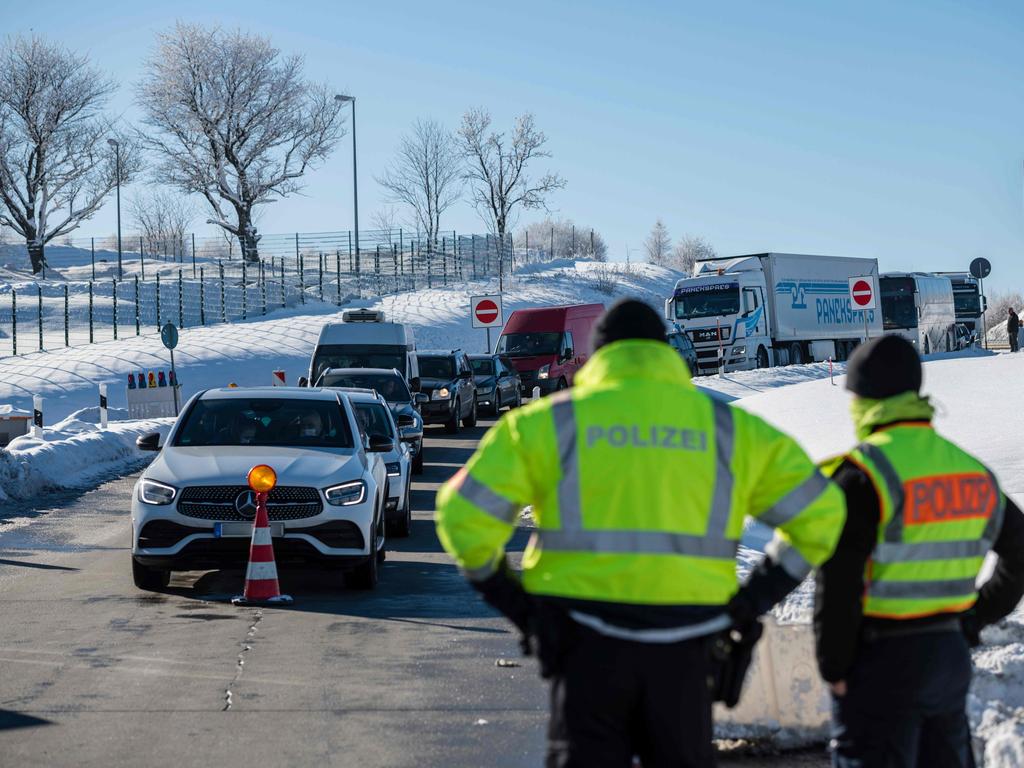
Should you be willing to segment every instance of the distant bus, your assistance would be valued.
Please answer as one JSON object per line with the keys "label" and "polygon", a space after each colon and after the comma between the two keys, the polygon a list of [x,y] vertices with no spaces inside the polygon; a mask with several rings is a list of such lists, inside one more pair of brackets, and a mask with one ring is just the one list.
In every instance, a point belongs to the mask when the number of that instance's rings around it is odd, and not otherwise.
{"label": "distant bus", "polygon": [[956,317],[952,281],[947,277],[923,273],[884,273],[880,277],[881,306],[884,332],[901,335],[913,343],[921,354],[952,351],[956,346]]}
{"label": "distant bus", "polygon": [[937,275],[950,278],[952,284],[955,308],[956,322],[977,338],[981,338],[983,331],[982,315],[987,308],[987,299],[981,293],[979,280],[966,272],[941,272]]}

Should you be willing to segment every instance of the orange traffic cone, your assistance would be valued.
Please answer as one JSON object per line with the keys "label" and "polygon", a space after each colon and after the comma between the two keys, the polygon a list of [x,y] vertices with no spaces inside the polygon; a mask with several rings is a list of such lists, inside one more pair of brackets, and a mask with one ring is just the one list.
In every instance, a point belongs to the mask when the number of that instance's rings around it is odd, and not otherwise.
{"label": "orange traffic cone", "polygon": [[272,469],[264,464],[250,470],[248,477],[250,487],[256,492],[256,512],[244,590],[244,594],[231,599],[233,604],[288,604],[293,601],[291,596],[281,594],[278,580],[267,507],[268,494],[276,482],[276,476]]}

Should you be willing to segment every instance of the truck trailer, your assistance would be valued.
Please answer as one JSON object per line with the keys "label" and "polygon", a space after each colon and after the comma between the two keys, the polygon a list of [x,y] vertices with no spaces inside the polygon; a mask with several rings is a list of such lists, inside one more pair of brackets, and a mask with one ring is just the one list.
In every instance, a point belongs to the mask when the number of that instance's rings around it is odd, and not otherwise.
{"label": "truck trailer", "polygon": [[849,278],[865,276],[878,291],[878,265],[876,259],[773,253],[767,253],[698,261],[692,277],[679,280],[666,304],[666,318],[690,336],[698,352],[698,373],[706,374],[827,360],[844,360],[866,335],[874,337],[882,334],[881,312],[857,310],[849,295]]}

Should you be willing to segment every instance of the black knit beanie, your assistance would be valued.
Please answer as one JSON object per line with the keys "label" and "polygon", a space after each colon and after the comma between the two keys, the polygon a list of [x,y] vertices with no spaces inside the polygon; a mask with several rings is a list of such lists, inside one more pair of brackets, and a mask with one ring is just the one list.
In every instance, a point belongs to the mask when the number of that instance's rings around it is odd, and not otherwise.
{"label": "black knit beanie", "polygon": [[851,356],[847,368],[846,388],[859,397],[870,399],[884,399],[909,391],[918,392],[922,384],[922,367],[918,353],[910,342],[899,336],[886,335],[859,346]]}
{"label": "black knit beanie", "polygon": [[644,339],[666,341],[666,332],[664,323],[657,313],[648,305],[640,300],[627,298],[617,301],[599,318],[594,328],[591,341],[594,350],[617,341],[631,339]]}

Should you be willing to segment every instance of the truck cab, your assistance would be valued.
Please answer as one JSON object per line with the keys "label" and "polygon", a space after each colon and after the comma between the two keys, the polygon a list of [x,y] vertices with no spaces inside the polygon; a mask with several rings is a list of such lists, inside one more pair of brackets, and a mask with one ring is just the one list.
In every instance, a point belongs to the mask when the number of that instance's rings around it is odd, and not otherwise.
{"label": "truck cab", "polygon": [[961,348],[975,344],[984,336],[983,315],[987,307],[987,299],[982,293],[980,281],[967,272],[941,272],[936,274],[950,279],[952,285],[955,314]]}

